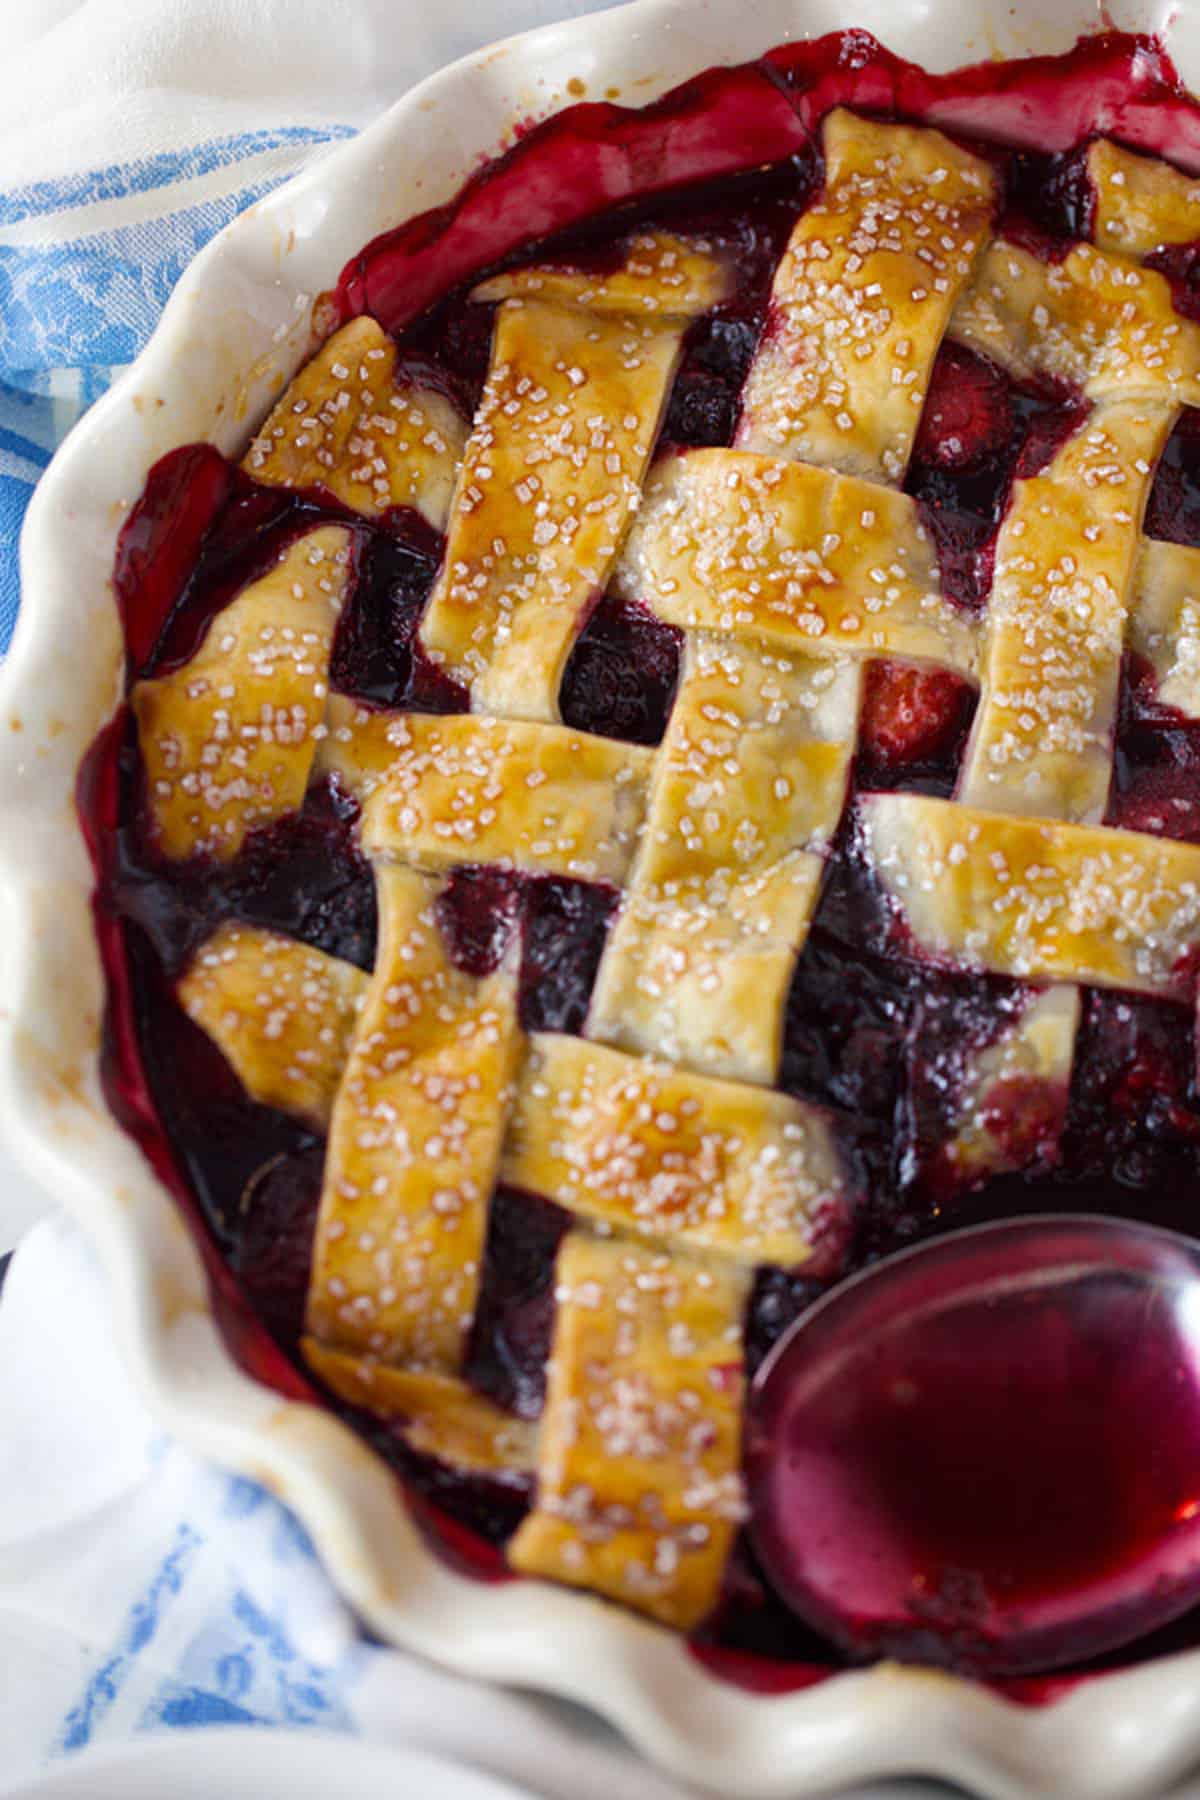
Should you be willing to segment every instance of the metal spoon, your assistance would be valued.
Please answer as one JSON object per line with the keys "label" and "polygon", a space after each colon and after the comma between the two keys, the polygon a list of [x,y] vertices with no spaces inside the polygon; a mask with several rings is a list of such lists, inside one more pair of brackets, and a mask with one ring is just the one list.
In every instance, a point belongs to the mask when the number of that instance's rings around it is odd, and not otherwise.
{"label": "metal spoon", "polygon": [[1012,1676],[1084,1661],[1142,1636],[1200,1603],[1200,1245],[1173,1233],[1099,1217],[1054,1215],[956,1232],[889,1259],[847,1283],[797,1321],[772,1350],[753,1382],[747,1433],[752,1538],[766,1571],[788,1606],[852,1657],[889,1655]]}

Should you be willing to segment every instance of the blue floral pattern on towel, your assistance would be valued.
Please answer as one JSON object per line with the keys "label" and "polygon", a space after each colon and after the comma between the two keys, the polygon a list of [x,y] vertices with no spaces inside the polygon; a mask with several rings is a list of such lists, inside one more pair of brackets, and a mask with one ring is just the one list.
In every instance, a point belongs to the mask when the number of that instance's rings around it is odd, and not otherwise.
{"label": "blue floral pattern on towel", "polygon": [[[364,1648],[329,1588],[307,1535],[294,1516],[257,1484],[201,1465],[163,1439],[153,1454],[142,1519],[155,1543],[140,1590],[106,1643],[101,1644],[48,1752],[53,1756],[163,1728],[237,1723],[351,1730],[356,1726],[349,1696],[364,1665]],[[330,1639],[331,1616],[342,1622]]]}

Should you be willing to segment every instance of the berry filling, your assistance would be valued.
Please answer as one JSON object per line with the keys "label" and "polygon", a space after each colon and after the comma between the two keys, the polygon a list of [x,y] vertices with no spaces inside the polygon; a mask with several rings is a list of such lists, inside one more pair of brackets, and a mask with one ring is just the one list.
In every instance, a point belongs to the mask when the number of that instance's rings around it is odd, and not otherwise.
{"label": "berry filling", "polygon": [[277,1155],[257,1170],[247,1183],[239,1201],[235,1245],[230,1261],[254,1306],[276,1338],[286,1345],[296,1345],[304,1327],[304,1301],[308,1288],[324,1161],[323,1145],[317,1144]]}
{"label": "berry filling", "polygon": [[982,357],[952,341],[943,347],[935,363],[913,451],[914,459],[931,471],[942,470],[961,476],[1006,461],[1016,422],[1008,382],[1002,371]]}
{"label": "berry filling", "polygon": [[1170,246],[1151,253],[1146,259],[1146,265],[1162,273],[1171,286],[1174,308],[1183,316],[1193,320],[1200,320],[1200,244],[1189,243]]}
{"label": "berry filling", "polygon": [[658,620],[646,607],[608,594],[597,605],[570,653],[560,692],[560,709],[564,723],[579,729],[644,745],[654,745],[662,740],[677,682],[683,634]]}
{"label": "berry filling", "polygon": [[925,669],[884,661],[868,666],[857,750],[859,784],[875,789],[899,786],[912,790],[950,793],[958,766],[977,698],[970,684],[950,671]]}
{"label": "berry filling", "polygon": [[554,1319],[554,1258],[569,1223],[569,1217],[550,1202],[501,1186],[493,1199],[489,1214],[483,1286],[474,1321],[468,1364],[468,1377],[487,1395],[522,1418],[537,1419],[544,1403],[546,1368]]}
{"label": "berry filling", "polygon": [[1026,151],[1014,153],[1008,161],[1005,207],[999,226],[1001,233],[1056,261],[1077,241],[1091,239],[1096,201],[1087,169],[1085,146],[1054,154]]}
{"label": "berry filling", "polygon": [[354,604],[343,617],[336,637],[330,672],[331,683],[337,690],[386,709],[446,713],[469,710],[469,696],[462,686],[438,670],[422,650],[415,632],[441,558],[441,542],[418,515],[408,514],[403,538],[373,532],[362,550]]}
{"label": "berry filling", "polygon": [[520,1014],[524,1030],[581,1032],[607,932],[619,898],[610,888],[559,879],[543,879],[530,884],[521,979]]}
{"label": "berry filling", "polygon": [[1019,385],[985,358],[947,338],[936,357],[906,479],[905,489],[918,501],[922,522],[935,543],[944,592],[958,604],[971,612],[984,610],[991,585],[995,532],[1010,499],[1013,480],[1040,473],[1061,443],[1079,427],[1083,402],[1067,390]]}
{"label": "berry filling", "polygon": [[518,930],[521,935],[519,991],[520,1018],[524,1031],[581,1032],[608,927],[618,897],[612,890],[589,883],[549,877],[529,878],[493,868],[465,867],[452,872],[438,900],[439,921],[458,967],[478,977],[495,971]]}
{"label": "berry filling", "polygon": [[[907,940],[861,856],[855,796],[873,790],[952,794],[977,701],[973,685],[948,671],[881,659],[868,665],[850,803],[829,855],[820,904],[795,965],[783,1026],[780,1088],[826,1107],[864,1195],[847,1271],[949,1226],[1041,1210],[1100,1210],[1195,1231],[1200,1119],[1190,1008],[1141,996],[1086,989],[1069,1090],[1017,1073],[990,1084],[978,1109],[996,1170],[966,1173],[944,1154],[987,1053],[1021,1021],[1035,991],[1017,982],[939,970]],[[733,262],[734,296],[690,325],[662,416],[660,451],[731,443],[743,385],[767,318],[772,278],[793,223],[821,183],[810,129],[833,103],[921,117],[946,91],[853,33],[831,43],[798,45],[747,71],[717,71],[643,114],[597,106],[538,129],[447,212],[403,228],[355,258],[330,305],[344,316],[367,305],[398,338],[403,362],[471,417],[487,373],[495,309],[468,299],[480,273],[535,261],[603,271],[631,231],[648,227],[703,235]],[[325,1146],[315,1133],[249,1100],[226,1060],[176,1003],[173,982],[219,923],[235,919],[277,930],[369,971],[375,958],[376,914],[371,868],[358,847],[358,806],[332,781],[315,782],[300,813],[254,832],[231,862],[166,863],[151,841],[136,737],[127,719],[99,743],[80,796],[97,864],[97,911],[112,993],[106,1073],[114,1110],[137,1125],[275,1343],[294,1361],[303,1319]],[[335,520],[353,531],[353,577],[335,637],[330,684],[371,707],[430,713],[469,712],[470,696],[422,651],[417,630],[444,553],[442,538],[409,511],[364,523],[319,489],[295,493],[258,485],[206,446],[189,446],[157,464],[122,535],[115,579],[132,673],[164,673],[188,659],[221,609],[302,531]],[[935,361],[905,483],[934,542],[946,596],[973,615],[987,607],[995,537],[1017,481],[1042,471],[1086,413],[1079,394],[1020,385],[986,359],[947,338]],[[456,869],[438,899],[439,922],[460,968],[484,976],[518,945],[522,1029],[580,1034],[619,894],[605,885],[481,867]],[[546,1201],[502,1186],[493,1198],[466,1373],[477,1390],[524,1420],[539,1416],[555,1314],[554,1259],[568,1217]],[[563,671],[558,708],[566,726],[642,746],[662,742],[678,685],[684,636],[639,602],[600,594]],[[1093,198],[1080,151],[1102,97],[1114,133],[1122,118],[1109,67],[1088,48],[1068,68],[1046,150],[987,150],[1007,183],[1001,229],[1048,259],[1092,232]],[[1156,704],[1152,673],[1126,659],[1108,824],[1200,844],[1200,733]],[[423,1496],[420,1517],[448,1554],[487,1574],[528,1501],[528,1484],[461,1477],[413,1455],[397,1432],[336,1404]],[[829,1663],[834,1653],[787,1612],[745,1543],[738,1543],[706,1642],[722,1652],[791,1664]],[[1200,412],[1183,413],[1160,462],[1146,512],[1146,534],[1200,546]],[[745,1328],[750,1370],[830,1283],[773,1267],[756,1273]],[[1007,140],[1023,141],[986,70],[953,99],[955,130],[984,127],[993,104]],[[1159,258],[1181,312],[1194,317],[1194,246]],[[1160,81],[1164,119],[1172,110],[1168,79],[1143,48],[1142,81]],[[538,206],[502,205],[536,191]],[[1197,1641],[1176,1625],[1170,1644]]]}
{"label": "berry filling", "polygon": [[1200,410],[1189,408],[1182,411],[1158,462],[1145,514],[1144,531],[1149,537],[1190,546],[1200,546]]}

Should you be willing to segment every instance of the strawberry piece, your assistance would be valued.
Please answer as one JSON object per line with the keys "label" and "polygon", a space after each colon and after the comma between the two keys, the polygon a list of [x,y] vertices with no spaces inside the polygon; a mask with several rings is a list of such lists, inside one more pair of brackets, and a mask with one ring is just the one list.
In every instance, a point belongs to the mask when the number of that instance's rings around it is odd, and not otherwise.
{"label": "strawberry piece", "polygon": [[946,755],[965,732],[974,696],[968,683],[950,671],[923,669],[895,662],[876,662],[868,668],[859,743],[860,753],[865,761],[885,774],[935,761]]}
{"label": "strawberry piece", "polygon": [[1001,370],[958,344],[944,344],[935,362],[914,449],[914,460],[956,472],[970,469],[1004,453],[1013,434],[1014,422],[1007,381]]}

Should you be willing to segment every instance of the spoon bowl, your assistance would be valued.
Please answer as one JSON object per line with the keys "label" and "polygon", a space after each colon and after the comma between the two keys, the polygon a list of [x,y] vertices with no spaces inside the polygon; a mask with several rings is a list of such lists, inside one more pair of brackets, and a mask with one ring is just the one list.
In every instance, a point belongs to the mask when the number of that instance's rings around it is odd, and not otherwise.
{"label": "spoon bowl", "polygon": [[752,1538],[765,1570],[789,1607],[854,1659],[887,1655],[996,1675],[1024,1675],[1087,1660],[1134,1640],[1200,1603],[1200,1246],[1174,1233],[1102,1217],[1049,1215],[953,1233],[889,1259],[848,1282],[804,1315],[774,1347],[753,1382],[747,1432]]}

